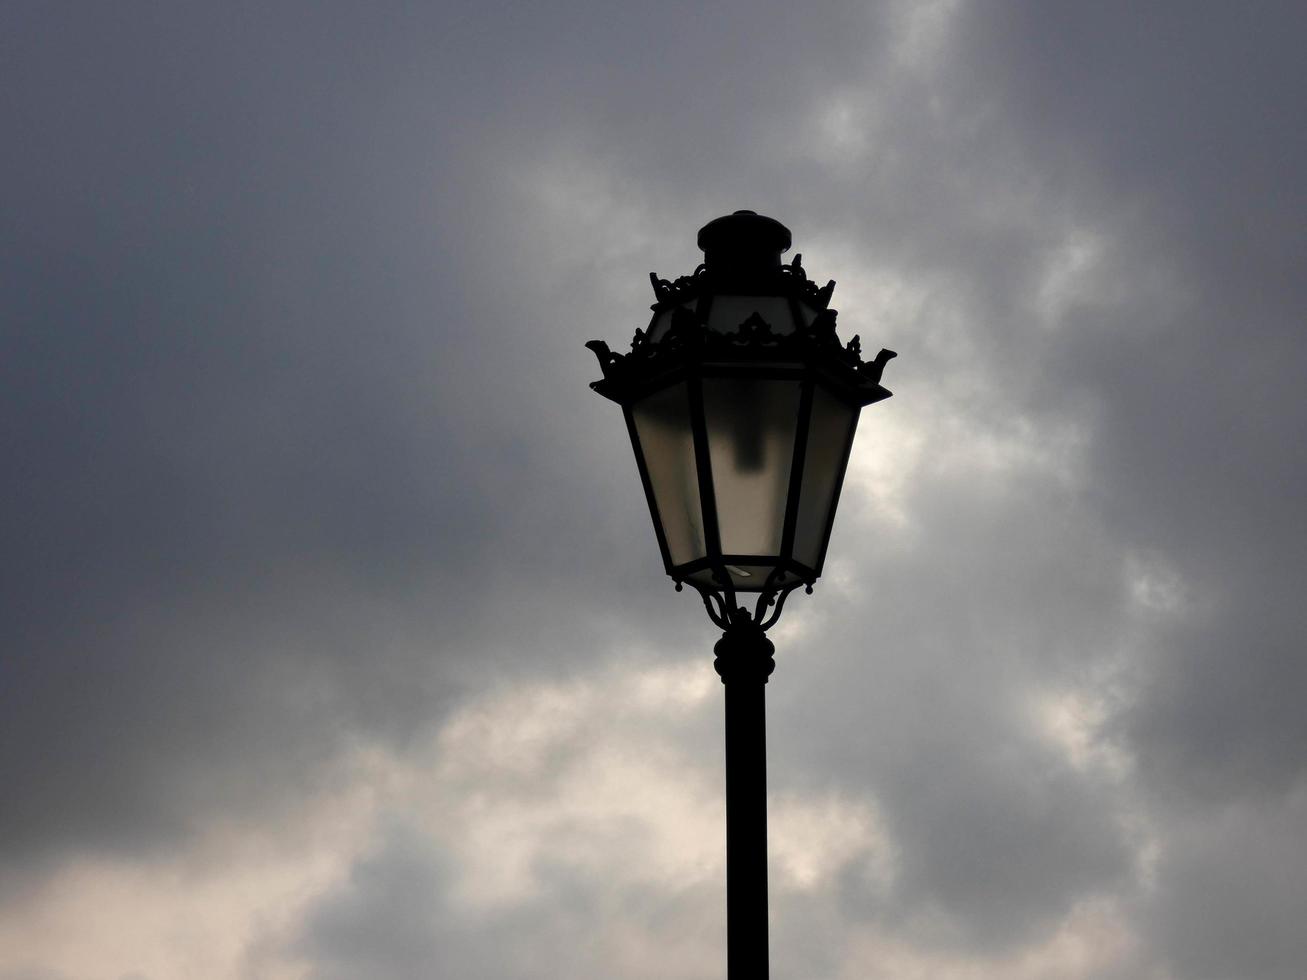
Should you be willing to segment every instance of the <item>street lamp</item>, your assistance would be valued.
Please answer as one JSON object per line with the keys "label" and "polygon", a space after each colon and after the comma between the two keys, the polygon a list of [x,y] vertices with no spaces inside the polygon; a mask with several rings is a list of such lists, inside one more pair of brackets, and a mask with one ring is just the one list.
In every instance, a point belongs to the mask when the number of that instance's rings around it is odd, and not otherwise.
{"label": "street lamp", "polygon": [[[622,406],[666,571],[680,591],[686,583],[699,592],[714,624],[723,630],[713,663],[725,686],[728,976],[733,980],[765,980],[767,973],[766,808],[764,684],[774,667],[772,642],[764,634],[778,619],[787,596],[801,585],[810,593],[823,564],[860,409],[891,396],[879,383],[883,367],[895,352],[882,350],[873,361],[863,362],[857,336],[841,345],[829,303],[835,283],[820,287],[806,277],[799,254],[782,266],[792,235],[782,223],[749,210],[709,221],[697,238],[706,260],[693,273],[670,282],[651,274],[656,300],[648,328],[637,329],[628,354],[613,353],[603,341],[589,341],[604,374],[592,389]],[[740,604],[743,594],[757,594],[752,612]]]}

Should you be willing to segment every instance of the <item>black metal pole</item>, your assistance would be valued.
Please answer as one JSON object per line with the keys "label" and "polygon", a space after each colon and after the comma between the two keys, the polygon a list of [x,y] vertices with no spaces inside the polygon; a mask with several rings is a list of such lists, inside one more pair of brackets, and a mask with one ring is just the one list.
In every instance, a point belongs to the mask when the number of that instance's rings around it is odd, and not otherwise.
{"label": "black metal pole", "polygon": [[774,646],[755,622],[732,623],[715,646],[715,667],[725,685],[725,744],[727,848],[727,942],[728,980],[768,980],[767,852],[765,684],[774,667]]}

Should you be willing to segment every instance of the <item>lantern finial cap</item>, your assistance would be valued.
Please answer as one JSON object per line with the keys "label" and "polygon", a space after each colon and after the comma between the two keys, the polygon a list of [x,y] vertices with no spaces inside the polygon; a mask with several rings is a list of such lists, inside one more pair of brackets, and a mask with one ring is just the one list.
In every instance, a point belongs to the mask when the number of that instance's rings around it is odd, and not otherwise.
{"label": "lantern finial cap", "polygon": [[709,274],[731,280],[770,275],[780,269],[780,254],[789,249],[792,242],[790,230],[778,221],[749,210],[740,210],[709,222],[698,233],[698,246],[705,254],[705,264]]}

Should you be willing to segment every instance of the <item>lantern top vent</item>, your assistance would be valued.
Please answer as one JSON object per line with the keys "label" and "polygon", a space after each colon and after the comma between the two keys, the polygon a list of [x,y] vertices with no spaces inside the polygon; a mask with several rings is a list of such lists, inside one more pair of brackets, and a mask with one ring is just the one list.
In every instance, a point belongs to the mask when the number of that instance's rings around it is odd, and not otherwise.
{"label": "lantern top vent", "polygon": [[791,231],[778,221],[749,210],[741,210],[709,222],[698,233],[697,244],[705,254],[705,264],[707,273],[721,284],[745,286],[752,281],[770,278],[779,274],[782,253],[790,248],[792,242]]}

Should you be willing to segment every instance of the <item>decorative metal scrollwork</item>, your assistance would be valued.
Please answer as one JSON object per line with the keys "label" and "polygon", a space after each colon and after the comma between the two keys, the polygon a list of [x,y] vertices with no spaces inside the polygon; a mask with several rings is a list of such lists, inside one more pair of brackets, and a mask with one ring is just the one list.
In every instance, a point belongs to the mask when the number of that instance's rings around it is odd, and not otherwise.
{"label": "decorative metal scrollwork", "polygon": [[703,276],[706,266],[701,263],[691,275],[679,277],[673,281],[659,278],[656,273],[650,272],[649,276],[658,304],[679,303],[699,294],[703,280]]}
{"label": "decorative metal scrollwork", "polygon": [[656,342],[644,329],[636,329],[629,354],[612,352],[605,342],[596,340],[585,345],[597,355],[605,379],[591,386],[597,389],[626,381],[637,381],[687,358],[711,359],[755,350],[798,360],[817,360],[838,366],[849,372],[854,383],[862,385],[878,385],[885,365],[896,353],[882,349],[874,360],[867,362],[862,359],[860,338],[856,336],[846,345],[840,343],[835,327],[837,311],[826,308],[817,314],[810,325],[798,325],[793,332],[779,333],[755,311],[731,332],[711,330],[691,311],[682,306],[672,310],[670,326]]}
{"label": "decorative metal scrollwork", "polygon": [[[736,593],[731,588],[717,589],[695,583],[691,583],[699,593],[712,622],[723,630],[742,623],[754,623],[764,632],[778,621],[787,597],[805,582],[796,582],[788,585],[770,588],[760,593],[752,611],[736,604]],[[811,584],[807,583],[807,590],[811,592]]]}

